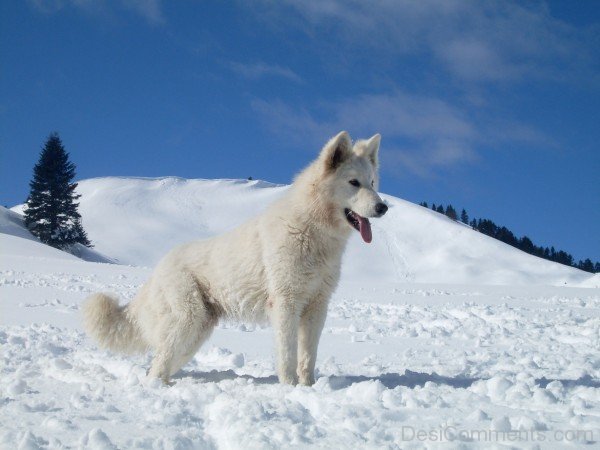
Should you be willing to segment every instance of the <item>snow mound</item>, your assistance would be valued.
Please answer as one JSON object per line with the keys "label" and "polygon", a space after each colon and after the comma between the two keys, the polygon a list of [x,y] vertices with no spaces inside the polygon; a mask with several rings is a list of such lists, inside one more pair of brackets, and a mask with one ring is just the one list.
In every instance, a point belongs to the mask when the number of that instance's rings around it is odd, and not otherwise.
{"label": "snow mound", "polygon": [[56,249],[42,243],[28,231],[23,222],[23,215],[0,206],[0,248],[3,257],[9,256],[13,256],[29,258],[43,258],[73,260],[81,259],[89,262],[110,263],[114,262],[109,258],[94,250],[78,244],[71,250],[73,254]]}
{"label": "snow mound", "polygon": [[[84,227],[98,250],[124,264],[152,266],[171,248],[186,241],[211,237],[229,230],[263,211],[270,203],[284,195],[288,187],[257,180],[210,180],[173,178],[130,178],[108,177],[79,181],[80,210]],[[525,284],[595,286],[590,274],[532,256],[473,230],[440,214],[393,196],[383,195],[390,208],[385,217],[372,221],[373,243],[369,245],[362,242],[357,233],[353,233],[344,257],[342,280],[355,280],[504,285]]]}
{"label": "snow mound", "polygon": [[600,288],[600,273],[597,273],[579,283],[578,287],[596,288]]}
{"label": "snow mound", "polygon": [[18,237],[21,238],[37,241],[37,239],[28,231],[23,222],[23,216],[16,212],[0,206],[0,233]]}

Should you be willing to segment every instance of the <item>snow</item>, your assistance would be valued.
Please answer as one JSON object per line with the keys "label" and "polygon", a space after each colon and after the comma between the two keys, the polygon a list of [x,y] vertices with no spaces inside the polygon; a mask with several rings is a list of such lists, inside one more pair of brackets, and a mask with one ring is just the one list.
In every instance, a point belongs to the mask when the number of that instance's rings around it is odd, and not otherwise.
{"label": "snow", "polygon": [[[264,210],[269,203],[282,196],[288,188],[256,180],[192,180],[170,177],[156,179],[107,177],[80,181],[78,188],[83,225],[97,250],[125,264],[152,267],[168,250],[181,243],[222,233],[236,226]],[[372,220],[373,242],[365,246],[357,232],[353,234],[343,263],[343,278],[348,279],[372,279],[395,282],[531,285],[529,284],[576,285],[590,279],[590,274],[553,263],[527,254],[473,230],[442,215],[398,198],[384,195],[390,209],[384,218]]]}
{"label": "snow", "polygon": [[594,447],[600,440],[600,291],[597,277],[534,258],[415,205],[387,196],[389,215],[373,223],[373,245],[354,238],[346,255],[343,279],[332,300],[319,349],[316,384],[310,387],[278,385],[274,372],[272,329],[250,324],[222,323],[196,357],[177,374],[171,387],[144,376],[151,356],[122,356],[100,350],[83,333],[79,314],[82,300],[93,291],[116,292],[124,302],[130,300],[146,278],[159,254],[181,240],[218,233],[259,212],[287,188],[260,182],[221,180],[143,179],[108,178],[82,181],[80,187],[84,227],[101,253],[135,266],[89,262],[40,244],[23,229],[18,214],[3,209],[0,213],[0,448],[180,449],[195,448],[417,448],[443,446],[478,448],[553,448]]}
{"label": "snow", "polygon": [[[76,244],[72,250],[72,254],[44,245],[39,245],[40,241],[30,233],[23,223],[23,216],[16,212],[12,211],[0,206],[0,249],[2,249],[2,254],[20,257],[47,258],[52,258],[76,260],[78,257],[84,260],[94,262],[114,262],[112,259],[107,257],[95,250]],[[16,208],[18,211],[22,211],[22,205]]]}

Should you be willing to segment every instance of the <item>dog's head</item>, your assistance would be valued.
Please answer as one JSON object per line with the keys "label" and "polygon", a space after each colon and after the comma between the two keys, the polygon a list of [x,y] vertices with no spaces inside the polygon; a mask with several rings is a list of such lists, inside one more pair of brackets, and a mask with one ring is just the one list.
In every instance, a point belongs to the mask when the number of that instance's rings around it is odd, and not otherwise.
{"label": "dog's head", "polygon": [[379,181],[378,176],[378,154],[381,136],[377,134],[367,140],[359,140],[353,146],[349,134],[344,131],[332,138],[324,147],[320,154],[318,162],[325,175],[335,207],[345,223],[359,232],[363,240],[368,243],[372,240],[371,228],[369,218],[384,216],[388,208],[377,193]]}

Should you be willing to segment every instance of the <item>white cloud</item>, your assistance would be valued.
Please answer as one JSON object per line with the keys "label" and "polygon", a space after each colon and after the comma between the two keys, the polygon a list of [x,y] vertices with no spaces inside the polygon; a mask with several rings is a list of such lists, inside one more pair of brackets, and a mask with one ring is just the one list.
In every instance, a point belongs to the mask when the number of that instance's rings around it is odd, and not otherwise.
{"label": "white cloud", "polygon": [[437,57],[451,73],[460,78],[465,80],[472,81],[485,80],[489,81],[510,80],[518,78],[525,72],[525,67],[521,67],[514,63],[510,63],[506,61],[487,43],[480,40],[472,39],[457,39],[449,42],[438,43],[434,50]]}
{"label": "white cloud", "polygon": [[106,2],[101,0],[27,0],[27,3],[35,10],[42,13],[49,14],[57,13],[65,8],[72,7],[89,14],[96,14],[105,10]]}
{"label": "white cloud", "polygon": [[258,117],[265,127],[274,135],[286,141],[296,144],[306,142],[310,145],[317,145],[323,138],[334,134],[336,129],[337,124],[321,122],[314,117],[312,113],[304,109],[297,107],[293,107],[280,100],[268,101],[261,99],[254,99],[251,103],[251,107],[258,115]]}
{"label": "white cloud", "polygon": [[441,99],[410,94],[397,90],[391,93],[363,95],[359,96],[355,99],[343,101],[336,105],[336,116],[340,124],[347,124],[358,131],[367,132],[379,130],[388,135],[421,140],[433,135],[447,138],[460,139],[464,140],[472,138],[475,132],[473,127],[462,112]]}
{"label": "white cloud", "polygon": [[148,21],[151,24],[161,24],[165,22],[161,6],[161,0],[121,0],[122,5],[126,8],[138,14]]}
{"label": "white cloud", "polygon": [[125,9],[131,11],[145,19],[149,23],[153,25],[161,24],[166,22],[162,13],[161,0],[120,0],[116,1],[102,0],[26,0],[32,9],[45,14],[52,14],[57,13],[67,8],[73,8],[83,13],[94,16],[111,17],[114,13],[114,9]]}
{"label": "white cloud", "polygon": [[318,148],[329,137],[342,130],[348,130],[354,138],[364,138],[381,132],[387,149],[387,160],[404,166],[416,174],[424,176],[430,173],[433,168],[444,166],[448,167],[475,159],[474,145],[480,138],[476,129],[463,113],[440,99],[411,95],[397,90],[390,94],[375,94],[359,96],[355,99],[327,103],[312,111],[289,105],[279,100],[271,101],[256,99],[252,102],[252,107],[268,130],[281,139],[297,146],[302,145],[309,149]]}
{"label": "white cloud", "polygon": [[[497,92],[489,89],[489,85],[516,83],[522,80],[561,80],[576,84],[599,81],[594,66],[598,50],[593,44],[593,30],[579,30],[552,17],[546,5],[540,2],[440,0],[375,0],[368,2],[357,0],[283,0],[279,2],[261,2],[259,12],[275,32],[287,33],[290,28],[302,31],[312,44],[311,51],[320,55],[332,78],[354,71],[383,73],[376,85],[398,86],[399,81],[392,79],[404,58],[419,58],[408,60],[412,71],[420,72],[424,80],[415,83],[422,88],[429,86],[432,94],[420,95],[397,89],[378,94],[361,95],[351,100],[324,100],[317,104],[303,102],[304,108],[280,101],[254,100],[252,106],[267,128],[282,139],[311,148],[317,148],[330,136],[345,128],[355,137],[365,137],[377,132],[382,132],[387,161],[424,177],[445,169],[475,162],[491,151],[499,151],[516,143],[530,147],[557,148],[556,141],[530,125],[508,118],[500,120],[494,107],[494,96]],[[373,81],[368,81],[361,89],[372,89]],[[458,99],[451,91],[458,86]]]}
{"label": "white cloud", "polygon": [[[545,2],[521,2],[500,0],[480,1],[448,0],[374,0],[366,2],[358,0],[283,0],[279,2],[263,2],[262,12],[273,27],[285,30],[291,26],[299,28],[312,38],[319,51],[328,50],[327,57],[333,57],[337,54],[346,56],[358,49],[367,50],[370,58],[376,55],[378,64],[393,64],[400,57],[410,55],[430,55],[430,61],[460,81],[477,82],[515,81],[528,77],[546,77],[565,80],[571,77],[580,78],[593,73],[598,54],[594,39],[586,34],[586,30],[577,29],[552,17]],[[335,35],[335,41],[326,38]]]}
{"label": "white cloud", "polygon": [[351,99],[323,103],[311,109],[288,104],[280,100],[269,101],[262,99],[253,99],[251,106],[264,126],[277,138],[291,146],[305,148],[310,151],[317,149],[330,137],[342,130],[347,130],[355,138],[365,138],[379,132],[383,135],[384,156],[387,168],[400,167],[420,176],[424,177],[462,165],[474,163],[481,159],[484,151],[501,151],[504,145],[512,143],[526,144],[531,147],[557,147],[557,143],[542,132],[526,124],[492,119],[475,121],[472,115],[438,98],[409,94],[398,89],[390,93],[361,95]]}
{"label": "white cloud", "polygon": [[267,64],[263,62],[251,63],[245,64],[237,62],[232,62],[228,64],[232,70],[246,78],[256,80],[265,77],[281,77],[297,83],[302,83],[303,81],[301,77],[289,68],[280,66],[275,64]]}

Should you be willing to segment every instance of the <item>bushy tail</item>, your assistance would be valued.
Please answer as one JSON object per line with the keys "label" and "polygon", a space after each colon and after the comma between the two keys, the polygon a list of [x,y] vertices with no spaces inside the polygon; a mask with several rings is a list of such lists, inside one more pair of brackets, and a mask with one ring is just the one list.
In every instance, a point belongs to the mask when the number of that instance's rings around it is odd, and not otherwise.
{"label": "bushy tail", "polygon": [[84,327],[87,333],[97,341],[100,347],[119,352],[128,353],[136,353],[145,351],[148,347],[144,341],[137,325],[134,319],[129,312],[127,306],[119,306],[117,300],[103,293],[98,293],[90,296],[85,302],[83,308],[83,313]]}

